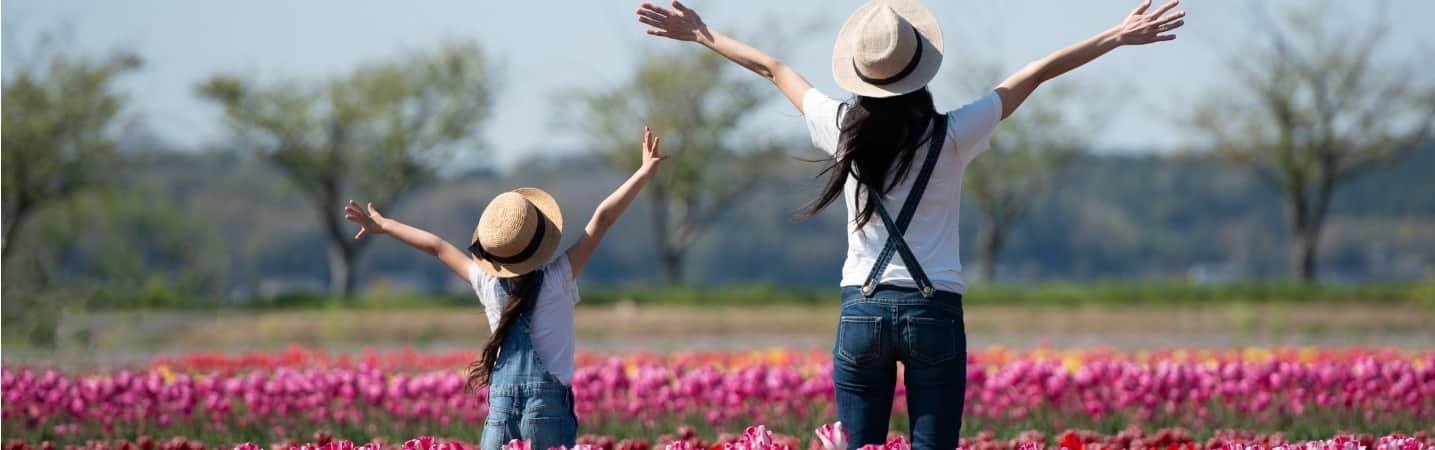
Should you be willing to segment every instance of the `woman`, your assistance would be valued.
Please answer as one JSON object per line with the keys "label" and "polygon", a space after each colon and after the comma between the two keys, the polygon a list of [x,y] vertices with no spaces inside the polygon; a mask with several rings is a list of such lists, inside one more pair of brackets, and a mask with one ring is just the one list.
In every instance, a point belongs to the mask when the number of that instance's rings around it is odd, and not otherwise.
{"label": "woman", "polygon": [[913,447],[949,450],[957,446],[964,395],[966,343],[961,303],[964,288],[958,249],[958,213],[963,169],[986,148],[996,123],[1012,114],[1039,85],[1120,47],[1172,40],[1171,32],[1184,24],[1174,0],[1152,11],[1145,0],[1118,25],[1025,66],[986,95],[954,111],[938,114],[926,86],[937,73],[943,57],[943,38],[935,17],[915,0],[877,0],[861,6],[843,25],[833,50],[832,71],[839,85],[856,96],[846,104],[825,96],[783,62],[707,26],[694,10],[674,0],[671,9],[644,3],[636,13],[651,35],[698,43],[771,81],[805,117],[814,144],[832,156],[825,187],[804,214],[810,217],[843,196],[848,208],[848,250],[841,283],[843,300],[833,356],[838,416],[848,433],[851,449],[885,441],[899,362],[904,364]]}

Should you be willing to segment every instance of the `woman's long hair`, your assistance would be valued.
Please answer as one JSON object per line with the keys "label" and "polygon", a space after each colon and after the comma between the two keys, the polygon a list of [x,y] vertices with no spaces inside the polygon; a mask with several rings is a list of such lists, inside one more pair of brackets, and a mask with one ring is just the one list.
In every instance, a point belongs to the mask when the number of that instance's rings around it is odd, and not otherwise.
{"label": "woman's long hair", "polygon": [[848,176],[855,177],[859,182],[854,200],[858,209],[856,224],[861,229],[872,217],[876,210],[868,199],[866,189],[875,189],[878,194],[885,194],[905,179],[911,166],[917,149],[928,142],[932,121],[938,117],[930,92],[925,88],[895,97],[879,98],[860,96],[849,106],[840,125],[840,137],[835,159],[820,173],[828,175],[821,193],[799,217],[805,219],[815,215],[831,204],[841,195]]}
{"label": "woman's long hair", "polygon": [[535,271],[520,276],[499,280],[506,284],[508,300],[504,308],[497,326],[485,344],[479,360],[472,362],[468,368],[467,386],[475,390],[490,383],[499,350],[514,324],[522,313],[532,310],[537,301],[536,294],[539,288],[539,272]]}

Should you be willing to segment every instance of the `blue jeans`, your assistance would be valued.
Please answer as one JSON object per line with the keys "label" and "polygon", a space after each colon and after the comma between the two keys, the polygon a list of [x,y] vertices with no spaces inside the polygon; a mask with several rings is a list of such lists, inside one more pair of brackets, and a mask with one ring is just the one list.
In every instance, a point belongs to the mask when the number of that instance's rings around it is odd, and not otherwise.
{"label": "blue jeans", "polygon": [[833,352],[835,394],[838,416],[848,434],[850,450],[869,444],[882,444],[886,439],[897,377],[897,362],[903,362],[913,448],[951,450],[957,447],[964,401],[966,374],[966,338],[960,294],[940,291],[926,299],[915,289],[882,285],[877,287],[870,297],[864,296],[858,287],[843,287],[841,315]]}
{"label": "blue jeans", "polygon": [[502,344],[492,376],[488,394],[489,412],[481,439],[481,450],[497,450],[514,438],[530,441],[534,450],[563,446],[572,447],[576,442],[577,426],[572,389],[546,370],[533,349],[530,337],[531,312],[520,316]]}

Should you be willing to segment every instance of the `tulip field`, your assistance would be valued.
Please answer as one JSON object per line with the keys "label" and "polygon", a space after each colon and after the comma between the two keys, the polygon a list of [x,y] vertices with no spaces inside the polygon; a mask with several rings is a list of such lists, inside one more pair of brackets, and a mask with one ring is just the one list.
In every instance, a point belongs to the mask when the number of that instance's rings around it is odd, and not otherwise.
{"label": "tulip field", "polygon": [[[969,352],[964,442],[975,448],[1007,448],[1034,443],[1049,445],[1076,442],[1112,447],[1174,446],[1240,443],[1272,447],[1294,441],[1326,442],[1347,431],[1371,447],[1382,437],[1427,444],[1435,428],[1435,350],[1264,348],[1224,350],[1160,350],[1129,352],[1094,350],[1010,350],[994,348]],[[425,353],[409,351],[335,354],[296,348],[284,352],[225,355],[202,353],[157,358],[146,366],[78,373],[8,363],[3,369],[3,432],[8,448],[78,445],[163,448],[226,447],[248,442],[260,445],[374,443],[378,447],[477,441],[486,412],[485,392],[466,391],[461,368],[476,356],[469,352]],[[645,448],[684,442],[695,449],[728,442],[760,431],[791,447],[822,446],[814,431],[835,421],[829,353],[775,349],[766,351],[653,354],[580,354],[573,382],[584,443],[600,448]],[[904,406],[899,395],[892,430],[905,431]],[[408,442],[416,436],[438,436],[438,440]]]}

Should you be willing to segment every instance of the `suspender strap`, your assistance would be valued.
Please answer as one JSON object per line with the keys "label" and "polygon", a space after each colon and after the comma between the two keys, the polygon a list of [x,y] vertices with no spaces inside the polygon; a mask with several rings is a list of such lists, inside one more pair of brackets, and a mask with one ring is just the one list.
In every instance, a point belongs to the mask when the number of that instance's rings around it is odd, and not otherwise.
{"label": "suspender strap", "polygon": [[[536,278],[534,281],[536,287],[533,292],[527,293],[533,297],[534,304],[535,306],[538,299],[538,296],[543,286],[546,270],[546,268],[540,268],[532,275]],[[499,287],[506,296],[510,294],[510,283],[508,279],[499,279]],[[511,297],[508,301],[512,301]]]}
{"label": "suspender strap", "polygon": [[881,200],[881,196],[876,189],[868,188],[869,200],[874,205],[888,232],[889,236],[862,289],[864,295],[870,296],[874,291],[894,252],[899,254],[924,297],[930,297],[935,290],[903,236],[913,217],[927,186],[945,141],[947,124],[946,120],[939,119],[934,121],[927,154],[917,176],[899,213],[897,220],[893,221]]}

